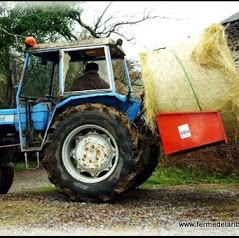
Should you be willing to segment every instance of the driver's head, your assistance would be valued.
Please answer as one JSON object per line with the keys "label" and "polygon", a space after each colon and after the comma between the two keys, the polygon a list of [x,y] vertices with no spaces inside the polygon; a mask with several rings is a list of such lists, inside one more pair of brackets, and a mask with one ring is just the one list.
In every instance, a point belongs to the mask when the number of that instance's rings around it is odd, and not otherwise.
{"label": "driver's head", "polygon": [[92,71],[90,70],[98,71],[99,67],[97,63],[91,62],[92,63],[88,63],[85,68],[85,72]]}

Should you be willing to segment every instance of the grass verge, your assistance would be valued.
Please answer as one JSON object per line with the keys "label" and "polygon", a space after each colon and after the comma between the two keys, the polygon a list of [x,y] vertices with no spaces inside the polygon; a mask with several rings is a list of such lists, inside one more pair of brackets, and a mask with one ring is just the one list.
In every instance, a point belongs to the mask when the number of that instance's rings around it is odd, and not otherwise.
{"label": "grass verge", "polygon": [[239,174],[232,174],[228,176],[224,176],[217,172],[207,174],[206,172],[194,170],[192,169],[183,169],[175,167],[171,167],[167,168],[157,168],[153,173],[149,179],[143,184],[140,186],[145,188],[156,187],[166,187],[174,185],[192,184],[207,183],[229,184],[238,184],[239,178]]}
{"label": "grass verge", "polygon": [[[143,188],[148,188],[152,187],[157,188],[157,187],[161,188],[175,185],[196,184],[202,183],[233,184],[239,184],[239,173],[231,174],[227,176],[223,175],[218,172],[212,172],[197,170],[193,168],[185,169],[187,168],[167,167],[168,168],[162,167],[158,167],[148,179],[148,180],[140,186]],[[27,170],[26,169],[25,163],[19,163],[15,164],[15,171]],[[47,188],[42,189],[47,191]],[[49,189],[52,190],[52,188]]]}

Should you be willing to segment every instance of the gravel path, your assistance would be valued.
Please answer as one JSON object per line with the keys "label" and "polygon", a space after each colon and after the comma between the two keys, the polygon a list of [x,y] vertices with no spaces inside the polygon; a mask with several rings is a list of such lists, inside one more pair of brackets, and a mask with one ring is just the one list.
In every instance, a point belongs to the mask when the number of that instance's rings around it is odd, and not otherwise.
{"label": "gravel path", "polygon": [[[232,236],[239,235],[239,185],[221,186],[214,184],[187,185],[173,186],[169,188],[151,189],[138,189],[131,191],[122,197],[119,201],[112,203],[95,204],[83,203],[77,203],[69,201],[61,194],[56,190],[48,192],[35,192],[34,188],[39,188],[53,185],[47,180],[47,175],[44,169],[40,169],[35,171],[16,172],[13,184],[8,194],[0,196],[0,231],[2,236],[10,235],[19,236],[93,236],[156,236],[187,235],[191,236],[214,235]],[[185,227],[184,222],[195,227]]]}

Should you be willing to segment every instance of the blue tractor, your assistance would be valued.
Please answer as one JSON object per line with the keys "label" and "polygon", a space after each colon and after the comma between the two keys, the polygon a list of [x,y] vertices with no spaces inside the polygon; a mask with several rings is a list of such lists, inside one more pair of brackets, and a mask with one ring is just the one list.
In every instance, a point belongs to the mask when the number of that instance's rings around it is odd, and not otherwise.
{"label": "blue tractor", "polygon": [[[12,184],[14,176],[14,163],[25,161],[27,168],[31,169],[30,162],[35,159],[36,169],[42,164],[46,170],[50,181],[63,194],[73,201],[98,202],[104,202],[113,200],[129,190],[136,188],[149,178],[157,165],[160,151],[158,134],[151,131],[146,125],[144,115],[143,99],[132,96],[132,87],[124,51],[120,41],[116,42],[109,38],[101,38],[68,42],[37,44],[33,45],[25,51],[23,70],[17,87],[16,98],[16,108],[0,110],[0,126],[1,130],[0,141],[1,158],[0,163],[0,193],[4,194],[8,192]],[[74,78],[84,72],[85,65],[90,62],[96,62],[100,69],[99,74],[109,85],[109,89],[94,89],[82,91],[72,91],[71,88]],[[124,92],[119,90],[119,84],[124,88]]]}

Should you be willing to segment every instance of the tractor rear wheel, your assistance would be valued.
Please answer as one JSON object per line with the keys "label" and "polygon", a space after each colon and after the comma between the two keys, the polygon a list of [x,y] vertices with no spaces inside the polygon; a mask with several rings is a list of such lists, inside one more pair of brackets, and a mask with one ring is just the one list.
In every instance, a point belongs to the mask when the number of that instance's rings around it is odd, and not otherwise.
{"label": "tractor rear wheel", "polygon": [[49,180],[57,187],[59,191],[74,201],[99,202],[103,202],[112,200],[122,193],[128,190],[132,184],[132,174],[135,173],[134,169],[140,157],[137,153],[138,135],[137,129],[130,121],[126,115],[112,107],[108,107],[101,104],[94,104],[80,105],[76,107],[68,109],[57,118],[51,129],[48,139],[49,144],[44,151],[43,164],[47,171]]}
{"label": "tractor rear wheel", "polygon": [[138,171],[136,175],[133,183],[131,187],[131,189],[137,188],[138,187],[142,184],[151,176],[153,172],[156,168],[158,164],[160,155],[160,141],[158,133],[151,131],[146,125],[144,116],[143,118],[142,116],[141,120],[136,121],[136,124],[139,129],[140,133],[138,146],[138,150],[142,151],[140,159],[137,168],[138,166]]}
{"label": "tractor rear wheel", "polygon": [[160,151],[160,147],[158,142],[156,143],[144,148],[141,158],[141,168],[137,175],[131,188],[132,189],[136,188],[143,184],[153,173],[157,166],[159,161]]}

